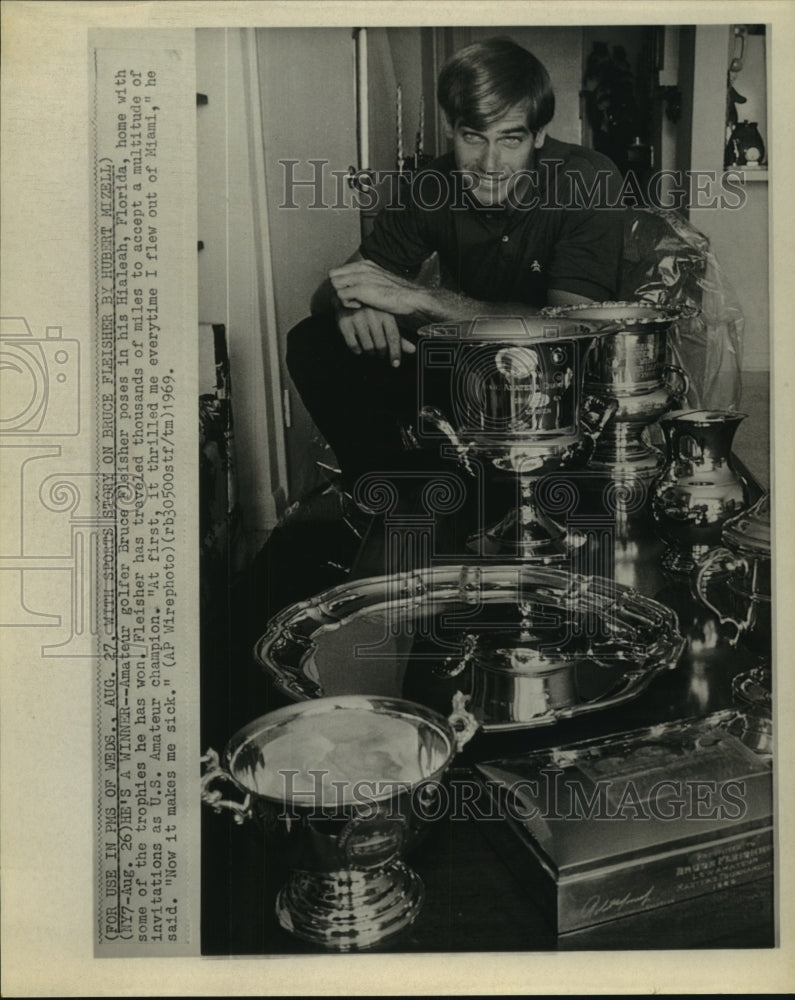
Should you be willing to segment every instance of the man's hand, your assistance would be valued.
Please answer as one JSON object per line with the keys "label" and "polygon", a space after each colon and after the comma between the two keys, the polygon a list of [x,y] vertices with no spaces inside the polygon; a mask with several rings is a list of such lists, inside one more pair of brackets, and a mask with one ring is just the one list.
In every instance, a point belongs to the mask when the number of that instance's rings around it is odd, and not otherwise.
{"label": "man's hand", "polygon": [[415,353],[415,345],[401,335],[395,317],[399,315],[409,315],[415,311],[417,286],[368,261],[356,260],[329,271],[329,277],[336,297],[338,325],[348,347],[354,353],[377,354],[389,360],[393,367],[399,366],[402,353]]}
{"label": "man's hand", "polygon": [[337,310],[337,320],[339,329],[349,349],[356,354],[377,354],[388,360],[393,367],[399,367],[402,353],[414,353],[416,349],[415,345],[401,336],[394,316],[390,313],[367,307],[347,308],[341,304]]}
{"label": "man's hand", "polygon": [[427,290],[412,282],[401,278],[369,261],[362,260],[346,264],[329,272],[329,278],[341,304],[348,308],[370,307],[393,315],[408,316],[421,311],[422,296]]}

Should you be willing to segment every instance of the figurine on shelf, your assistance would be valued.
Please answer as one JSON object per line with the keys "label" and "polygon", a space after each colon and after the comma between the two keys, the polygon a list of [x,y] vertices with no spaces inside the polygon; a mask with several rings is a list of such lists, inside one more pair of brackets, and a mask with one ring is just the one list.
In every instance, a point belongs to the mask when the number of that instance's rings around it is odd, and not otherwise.
{"label": "figurine on shelf", "polygon": [[727,75],[726,126],[726,142],[724,158],[724,168],[731,166],[740,166],[758,169],[764,162],[765,152],[764,144],[756,122],[750,122],[746,119],[740,124],[736,105],[746,103],[748,99],[739,93],[734,86],[739,70],[736,66],[737,60],[733,60]]}
{"label": "figurine on shelf", "polygon": [[736,105],[747,103],[747,98],[742,95],[735,89],[734,84],[738,73],[730,68],[727,77],[727,106],[726,111],[727,129],[732,130],[739,120]]}
{"label": "figurine on shelf", "polygon": [[727,74],[726,119],[726,143],[724,157],[724,168],[734,165],[739,165],[739,152],[737,144],[734,138],[734,132],[738,122],[737,104],[743,104],[747,103],[747,98],[739,93],[734,86],[739,71],[735,66],[736,59],[730,67]]}
{"label": "figurine on shelf", "polygon": [[747,168],[759,168],[763,164],[765,156],[765,150],[763,141],[758,129],[757,123],[746,120],[735,126],[732,134],[731,141],[735,158],[734,163]]}

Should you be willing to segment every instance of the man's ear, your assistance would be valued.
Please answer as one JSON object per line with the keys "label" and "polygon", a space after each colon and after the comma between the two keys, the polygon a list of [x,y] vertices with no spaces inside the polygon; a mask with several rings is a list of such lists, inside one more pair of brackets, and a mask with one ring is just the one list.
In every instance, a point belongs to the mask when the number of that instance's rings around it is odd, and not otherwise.
{"label": "man's ear", "polygon": [[445,137],[449,140],[453,139],[454,133],[454,128],[447,116],[445,114],[444,119],[444,127]]}
{"label": "man's ear", "polygon": [[543,126],[536,131],[535,138],[534,147],[538,149],[542,148],[546,137],[546,126]]}

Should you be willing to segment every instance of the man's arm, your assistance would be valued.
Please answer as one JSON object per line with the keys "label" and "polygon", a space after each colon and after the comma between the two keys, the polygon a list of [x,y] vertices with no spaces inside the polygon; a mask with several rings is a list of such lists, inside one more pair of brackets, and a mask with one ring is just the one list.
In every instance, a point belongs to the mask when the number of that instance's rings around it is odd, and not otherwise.
{"label": "man's arm", "polygon": [[[328,277],[316,290],[312,297],[310,307],[313,315],[334,314],[340,332],[348,347],[355,355],[375,353],[388,359],[394,368],[399,366],[402,353],[414,353],[416,349],[412,343],[401,336],[395,317],[390,313],[366,305],[346,306],[340,299],[331,281]],[[346,262],[345,267],[364,260],[358,249]]]}
{"label": "man's arm", "polygon": [[586,304],[597,301],[594,299],[584,295],[568,291],[550,288],[547,293],[547,305],[555,307]]}
{"label": "man's arm", "polygon": [[[525,303],[516,302],[500,303],[481,301],[447,289],[424,287],[395,275],[370,261],[362,260],[348,263],[330,272],[330,281],[341,303],[351,309],[369,306],[396,316],[409,317],[413,323],[470,320],[485,316],[528,316],[538,314],[538,309]],[[576,293],[563,290],[549,289],[548,304],[555,306],[586,303],[594,300]]]}

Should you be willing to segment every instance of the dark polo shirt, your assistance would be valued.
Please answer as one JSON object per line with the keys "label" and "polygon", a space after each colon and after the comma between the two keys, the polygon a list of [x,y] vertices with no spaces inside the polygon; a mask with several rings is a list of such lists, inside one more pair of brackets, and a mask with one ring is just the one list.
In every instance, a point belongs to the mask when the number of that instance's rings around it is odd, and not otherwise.
{"label": "dark polo shirt", "polygon": [[447,154],[416,175],[410,190],[405,188],[393,206],[387,206],[378,214],[373,229],[360,246],[361,255],[389,270],[412,278],[434,250],[439,256],[442,285],[481,301],[520,302],[536,307],[546,306],[548,289],[571,292],[599,301],[617,298],[622,244],[622,212],[609,206],[618,204],[622,179],[612,162],[599,153],[547,137],[533,164],[531,184],[516,203],[485,209],[464,194],[466,182],[456,170],[453,154]]}

